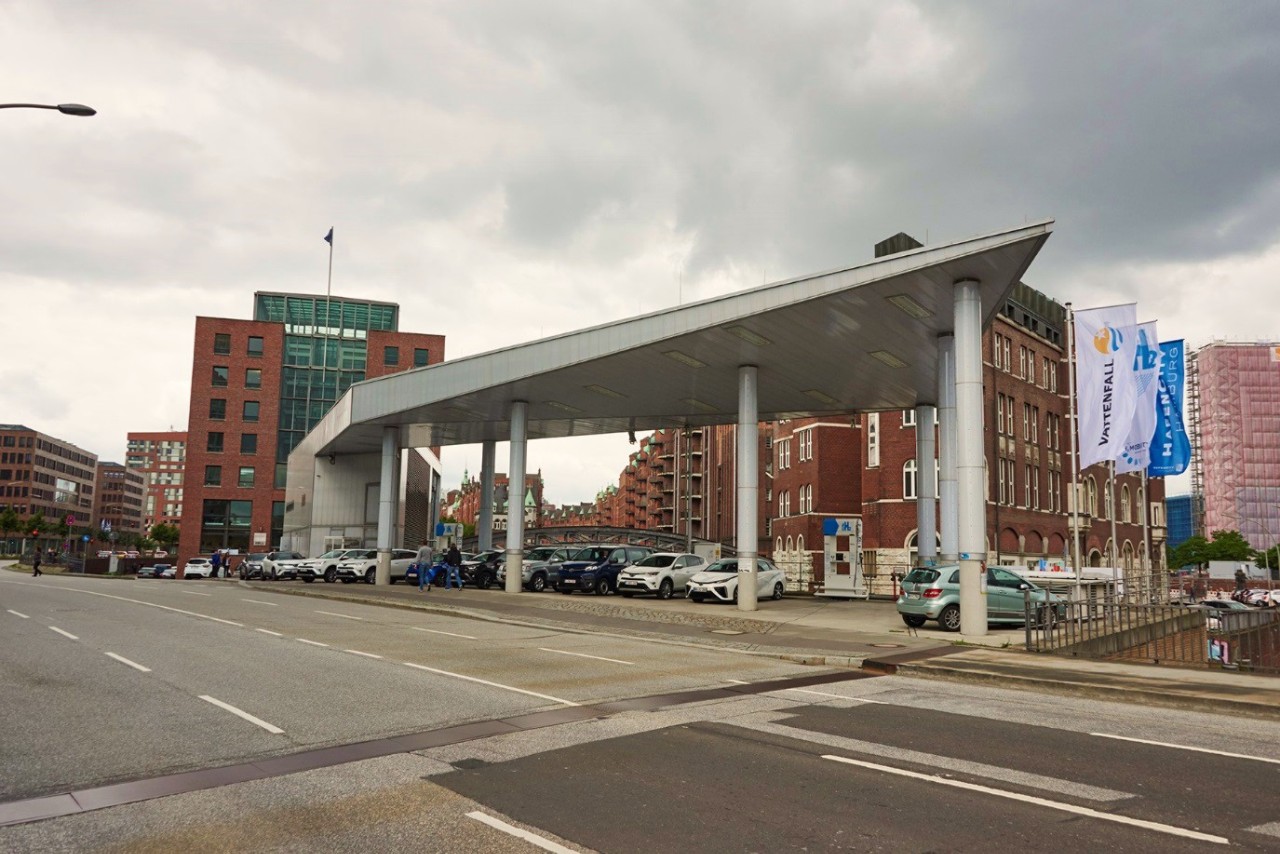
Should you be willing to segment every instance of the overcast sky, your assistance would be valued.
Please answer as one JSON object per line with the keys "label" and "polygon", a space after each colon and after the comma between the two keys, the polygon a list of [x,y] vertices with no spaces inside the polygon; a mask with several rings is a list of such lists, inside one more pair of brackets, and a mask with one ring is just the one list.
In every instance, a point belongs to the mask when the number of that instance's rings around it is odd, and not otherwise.
{"label": "overcast sky", "polygon": [[[0,368],[0,417],[69,440],[106,459],[122,460],[128,430],[186,429],[195,314],[250,318],[254,290],[324,292],[328,255],[323,233],[335,227],[334,294],[399,302],[402,330],[445,334],[452,358],[774,280],[869,260],[873,243],[900,230],[937,243],[1054,216],[1056,229],[1025,281],[1078,307],[1138,300],[1140,319],[1158,318],[1161,338],[1280,339],[1280,180],[1280,6],[1272,2],[657,2],[475,2],[0,0],[0,102],[89,103],[100,115],[82,119],[36,110],[0,110],[0,310],[6,337]],[[624,436],[531,442],[528,469],[543,471],[548,500],[585,501],[617,477],[629,448]],[[445,485],[479,469],[479,446],[445,449]]]}

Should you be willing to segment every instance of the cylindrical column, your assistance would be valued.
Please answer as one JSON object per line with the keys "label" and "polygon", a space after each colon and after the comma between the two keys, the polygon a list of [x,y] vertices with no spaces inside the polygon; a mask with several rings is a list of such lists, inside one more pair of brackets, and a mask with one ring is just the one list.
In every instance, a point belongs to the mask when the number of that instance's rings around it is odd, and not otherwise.
{"label": "cylindrical column", "polygon": [[956,563],[959,559],[957,456],[955,341],[954,335],[947,334],[938,336],[938,414],[939,418],[938,445],[939,475],[939,529],[941,550],[940,559],[942,563]]}
{"label": "cylindrical column", "polygon": [[927,404],[916,406],[916,461],[918,566],[933,566],[937,560],[936,514],[937,496],[937,469],[935,461],[935,406]]}
{"label": "cylindrical column", "polygon": [[978,281],[963,278],[955,283],[954,299],[955,319],[956,425],[958,528],[960,568],[960,613],[962,634],[985,635],[987,631],[987,608],[985,576],[986,546],[986,520],[982,416],[983,400],[981,347],[982,308]]}
{"label": "cylindrical column", "polygon": [[512,401],[510,415],[510,455],[509,462],[507,535],[505,550],[505,590],[509,593],[520,593],[522,588],[523,538],[523,501],[525,478],[528,404],[524,401]]}
{"label": "cylindrical column", "polygon": [[493,508],[496,443],[492,440],[486,440],[482,444],[480,508],[477,521],[478,548],[481,552],[493,549]]}
{"label": "cylindrical column", "polygon": [[739,409],[736,452],[737,483],[736,488],[736,542],[738,566],[738,608],[742,611],[756,611],[757,603],[758,481],[758,422],[757,367],[753,365],[744,365],[739,367],[738,388]]}
{"label": "cylindrical column", "polygon": [[377,563],[375,573],[375,585],[388,585],[392,545],[396,482],[396,457],[398,453],[398,428],[393,426],[383,427],[381,455],[381,478],[379,492],[379,507],[377,541]]}

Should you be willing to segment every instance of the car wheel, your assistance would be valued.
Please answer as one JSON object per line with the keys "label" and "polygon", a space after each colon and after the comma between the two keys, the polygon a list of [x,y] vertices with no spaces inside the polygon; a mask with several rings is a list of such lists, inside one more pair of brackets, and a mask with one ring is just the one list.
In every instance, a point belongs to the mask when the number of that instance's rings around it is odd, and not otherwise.
{"label": "car wheel", "polygon": [[780,582],[776,582],[771,596],[774,601],[778,601],[782,599],[784,594],[784,585]]}
{"label": "car wheel", "polygon": [[704,594],[700,593],[694,593],[689,596],[692,602],[698,603],[702,603],[704,600]]}
{"label": "car wheel", "polygon": [[542,592],[546,587],[546,578],[541,574],[535,574],[531,579],[529,587],[532,592]]}
{"label": "car wheel", "polygon": [[923,626],[926,621],[925,617],[920,615],[902,614],[901,616],[904,623],[907,627],[918,628]]}
{"label": "car wheel", "polygon": [[656,595],[659,600],[666,600],[671,598],[673,594],[673,582],[668,578],[662,580],[658,589]]}
{"label": "car wheel", "polygon": [[599,578],[596,582],[594,590],[595,594],[600,596],[607,595],[611,589],[607,578]]}
{"label": "car wheel", "polygon": [[370,568],[366,573],[364,580],[367,584],[374,584],[376,580],[376,568]]}
{"label": "car wheel", "polygon": [[940,626],[945,630],[951,632],[959,632],[961,623],[960,620],[960,610],[958,605],[952,604],[943,608],[939,615],[938,620]]}
{"label": "car wheel", "polygon": [[336,579],[336,567],[330,567],[325,570],[324,579],[326,583],[333,583]]}
{"label": "car wheel", "polygon": [[481,572],[476,575],[475,585],[479,589],[486,590],[490,588],[493,580],[488,572]]}

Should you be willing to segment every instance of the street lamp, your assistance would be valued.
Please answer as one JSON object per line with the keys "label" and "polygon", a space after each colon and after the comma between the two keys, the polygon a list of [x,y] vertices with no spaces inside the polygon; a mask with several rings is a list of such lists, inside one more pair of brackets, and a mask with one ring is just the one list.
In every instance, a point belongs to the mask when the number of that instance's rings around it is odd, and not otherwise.
{"label": "street lamp", "polygon": [[96,115],[96,110],[86,105],[71,103],[52,105],[24,103],[12,103],[8,104],[0,104],[0,109],[11,108],[23,108],[55,110],[66,115],[86,117]]}

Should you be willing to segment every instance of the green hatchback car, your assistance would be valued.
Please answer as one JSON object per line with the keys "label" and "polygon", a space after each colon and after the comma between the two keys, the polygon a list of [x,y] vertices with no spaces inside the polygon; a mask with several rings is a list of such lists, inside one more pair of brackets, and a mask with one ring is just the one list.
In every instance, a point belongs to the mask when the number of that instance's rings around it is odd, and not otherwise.
{"label": "green hatchback car", "polygon": [[[935,620],[943,630],[955,632],[960,630],[960,600],[959,567],[955,565],[912,569],[903,580],[901,594],[897,600],[897,609],[906,625],[915,628],[922,626],[928,620]],[[1062,598],[1036,587],[1016,574],[999,567],[987,567],[987,595],[988,619],[989,623],[1020,624],[1025,622],[1024,591],[1030,590],[1032,605],[1040,621],[1047,613],[1046,608],[1051,607],[1057,617],[1065,614],[1065,604]]]}

